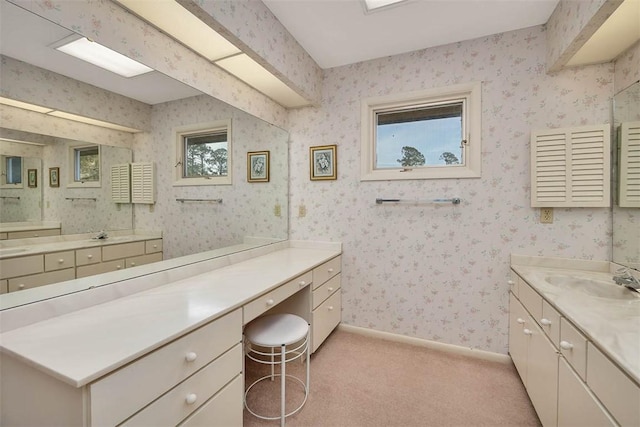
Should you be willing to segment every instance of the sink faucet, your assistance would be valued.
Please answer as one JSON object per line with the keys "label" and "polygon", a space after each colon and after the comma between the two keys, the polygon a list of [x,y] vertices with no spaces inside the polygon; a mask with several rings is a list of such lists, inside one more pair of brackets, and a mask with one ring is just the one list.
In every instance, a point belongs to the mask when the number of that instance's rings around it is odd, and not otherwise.
{"label": "sink faucet", "polygon": [[617,270],[615,275],[613,277],[613,281],[619,285],[624,286],[633,290],[640,292],[640,280],[631,273],[628,268],[622,268]]}
{"label": "sink faucet", "polygon": [[108,234],[106,231],[102,230],[92,239],[99,240],[105,240],[108,238]]}

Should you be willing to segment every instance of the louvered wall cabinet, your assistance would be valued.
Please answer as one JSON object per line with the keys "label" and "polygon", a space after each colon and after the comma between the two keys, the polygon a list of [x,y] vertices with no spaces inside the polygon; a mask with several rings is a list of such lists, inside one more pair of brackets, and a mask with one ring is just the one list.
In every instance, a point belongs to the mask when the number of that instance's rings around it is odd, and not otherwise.
{"label": "louvered wall cabinet", "polygon": [[640,207],[640,121],[622,123],[618,132],[619,138],[618,181],[619,194],[618,203],[620,207]]}
{"label": "louvered wall cabinet", "polygon": [[132,203],[155,204],[155,170],[154,163],[131,163],[132,198]]}
{"label": "louvered wall cabinet", "polygon": [[532,131],[531,140],[531,207],[610,207],[610,143],[611,137],[609,124],[567,128],[539,130]]}

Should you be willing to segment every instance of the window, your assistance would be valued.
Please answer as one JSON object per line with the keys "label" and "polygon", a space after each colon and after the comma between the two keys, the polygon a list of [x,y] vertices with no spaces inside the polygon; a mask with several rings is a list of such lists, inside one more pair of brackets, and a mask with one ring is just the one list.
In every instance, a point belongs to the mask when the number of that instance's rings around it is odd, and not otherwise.
{"label": "window", "polygon": [[22,183],[22,157],[10,156],[5,156],[4,159],[4,171],[5,179],[3,184],[12,185],[17,185]]}
{"label": "window", "polygon": [[101,183],[101,168],[100,145],[91,144],[93,145],[73,146],[70,147],[70,164],[73,166],[69,168],[70,172],[70,177],[68,187],[100,187]]}
{"label": "window", "polygon": [[362,104],[361,180],[388,180],[480,177],[481,155],[481,83],[473,83],[400,95],[385,96],[364,100]]}
{"label": "window", "polygon": [[184,127],[176,129],[176,180],[175,185],[216,185],[231,184],[231,128],[230,121],[226,120],[213,123]]}

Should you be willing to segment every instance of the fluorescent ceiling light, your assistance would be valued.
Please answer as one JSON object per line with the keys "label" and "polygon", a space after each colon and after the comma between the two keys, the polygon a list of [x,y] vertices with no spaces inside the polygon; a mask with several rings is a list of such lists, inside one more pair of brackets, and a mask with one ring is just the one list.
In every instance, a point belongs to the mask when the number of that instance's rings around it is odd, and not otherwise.
{"label": "fluorescent ceiling light", "polygon": [[407,0],[364,0],[365,7],[367,11],[373,11],[382,8],[400,3],[405,1]]}
{"label": "fluorescent ceiling light", "polygon": [[83,37],[57,47],[55,48],[58,50],[124,77],[132,77],[153,71],[154,70],[136,61],[84,37]]}
{"label": "fluorescent ceiling light", "polygon": [[254,88],[288,108],[300,107],[309,105],[309,102],[302,97],[271,73],[246,54],[241,54],[217,61],[214,63]]}
{"label": "fluorescent ceiling light", "polygon": [[34,142],[26,141],[22,140],[18,140],[0,137],[0,141],[8,142],[13,143],[17,143],[30,145],[41,146],[45,146],[46,144]]}
{"label": "fluorescent ceiling light", "polygon": [[0,104],[6,105],[14,107],[28,110],[33,111],[40,113],[47,113],[54,110],[53,109],[23,102],[4,97],[0,97]]}
{"label": "fluorescent ceiling light", "polygon": [[182,6],[173,0],[142,1],[138,0],[116,0],[116,1],[181,42],[209,60],[213,61],[240,53],[238,48]]}

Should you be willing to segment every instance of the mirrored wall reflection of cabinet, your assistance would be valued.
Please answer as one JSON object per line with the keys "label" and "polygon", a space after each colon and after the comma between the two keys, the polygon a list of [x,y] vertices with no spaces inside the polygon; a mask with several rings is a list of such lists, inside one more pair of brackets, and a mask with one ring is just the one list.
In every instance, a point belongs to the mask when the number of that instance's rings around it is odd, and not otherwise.
{"label": "mirrored wall reflection of cabinet", "polygon": [[113,165],[111,168],[111,195],[113,203],[130,203],[155,204],[155,168],[154,163],[142,162],[137,163]]}
{"label": "mirrored wall reflection of cabinet", "polygon": [[622,123],[619,129],[619,157],[618,161],[619,168],[618,173],[619,187],[619,207],[640,207],[640,121]]}

